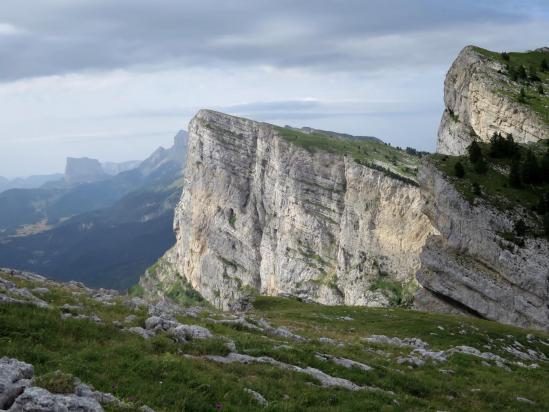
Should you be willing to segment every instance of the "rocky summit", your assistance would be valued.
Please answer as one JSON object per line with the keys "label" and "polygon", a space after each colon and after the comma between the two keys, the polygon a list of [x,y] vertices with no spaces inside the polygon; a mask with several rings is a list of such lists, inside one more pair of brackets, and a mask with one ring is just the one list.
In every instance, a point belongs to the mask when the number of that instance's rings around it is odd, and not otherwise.
{"label": "rocky summit", "polygon": [[[444,99],[445,107],[438,133],[437,152],[445,154],[458,155],[464,154],[473,140],[488,142],[494,133],[512,134],[517,142],[523,143],[534,142],[549,138],[549,96],[538,91],[539,83],[549,80],[549,74],[538,70],[543,59],[547,57],[547,48],[541,48],[527,53],[509,53],[501,54],[473,46],[467,46],[459,54],[447,74],[444,86]],[[529,76],[540,80],[527,83]],[[531,71],[528,75],[525,66]]]}

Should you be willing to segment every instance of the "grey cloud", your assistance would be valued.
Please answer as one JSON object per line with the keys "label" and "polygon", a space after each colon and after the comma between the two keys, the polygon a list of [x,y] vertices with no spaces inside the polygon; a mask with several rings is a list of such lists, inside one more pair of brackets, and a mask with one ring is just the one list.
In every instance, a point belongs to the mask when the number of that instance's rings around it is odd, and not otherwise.
{"label": "grey cloud", "polygon": [[[285,68],[306,68],[350,71],[381,68],[397,64],[430,64],[440,61],[441,55],[452,56],[456,50],[448,50],[448,42],[459,48],[463,40],[454,36],[443,44],[437,40],[440,32],[456,30],[465,34],[472,26],[481,29],[486,26],[530,21],[532,7],[538,7],[543,18],[547,18],[547,7],[542,0],[529,0],[528,7],[518,8],[516,0],[495,2],[481,1],[442,2],[437,0],[382,0],[370,1],[304,0],[300,1],[234,0],[227,2],[215,0],[188,1],[104,0],[47,0],[34,3],[29,13],[29,4],[18,0],[3,0],[0,6],[0,21],[21,30],[9,36],[0,36],[0,80],[7,81],[20,78],[85,71],[106,70],[130,67],[148,69],[157,67],[259,64]],[[409,47],[400,48],[390,40],[391,36],[409,43]],[[387,49],[383,54],[375,48]],[[371,46],[375,52],[368,53]]]}
{"label": "grey cloud", "polygon": [[315,100],[290,100],[286,101],[256,102],[238,105],[217,107],[215,109],[231,114],[251,118],[262,121],[275,122],[280,119],[325,119],[343,117],[361,117],[370,116],[390,118],[395,117],[418,116],[426,113],[439,112],[440,107],[431,103],[383,102],[376,101],[360,102],[323,102]]}

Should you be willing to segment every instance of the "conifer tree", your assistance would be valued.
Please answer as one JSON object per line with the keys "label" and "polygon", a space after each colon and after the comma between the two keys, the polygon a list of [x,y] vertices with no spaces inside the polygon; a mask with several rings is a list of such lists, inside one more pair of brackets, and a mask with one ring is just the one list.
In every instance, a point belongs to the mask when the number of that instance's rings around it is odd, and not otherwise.
{"label": "conifer tree", "polygon": [[517,158],[514,158],[511,164],[511,166],[509,176],[509,183],[511,187],[517,188],[521,188],[522,186],[521,178],[520,173],[520,167],[519,162]]}
{"label": "conifer tree", "polygon": [[459,160],[454,166],[454,170],[455,176],[459,178],[463,178],[465,175],[465,170],[461,162]]}
{"label": "conifer tree", "polygon": [[481,156],[473,165],[473,167],[476,173],[481,174],[485,174],[488,170],[488,165],[485,159]]}
{"label": "conifer tree", "polygon": [[534,153],[530,150],[528,150],[527,154],[522,166],[522,181],[526,184],[535,184],[539,182],[540,174],[539,176],[540,170],[537,159]]}
{"label": "conifer tree", "polygon": [[482,152],[479,144],[475,141],[473,141],[468,148],[469,158],[469,159],[472,163],[476,163],[481,157],[482,159]]}
{"label": "conifer tree", "polygon": [[540,70],[543,72],[549,71],[549,65],[546,59],[547,58],[543,58],[540,65]]}

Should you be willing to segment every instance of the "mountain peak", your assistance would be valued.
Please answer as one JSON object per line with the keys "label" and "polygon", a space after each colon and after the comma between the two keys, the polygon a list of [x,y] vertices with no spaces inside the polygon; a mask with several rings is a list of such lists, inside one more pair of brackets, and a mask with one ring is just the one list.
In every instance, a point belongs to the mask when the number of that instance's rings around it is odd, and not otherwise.
{"label": "mountain peak", "polygon": [[103,179],[106,175],[99,161],[100,160],[84,157],[78,158],[68,157],[67,160],[65,170],[65,181],[69,184],[87,183]]}

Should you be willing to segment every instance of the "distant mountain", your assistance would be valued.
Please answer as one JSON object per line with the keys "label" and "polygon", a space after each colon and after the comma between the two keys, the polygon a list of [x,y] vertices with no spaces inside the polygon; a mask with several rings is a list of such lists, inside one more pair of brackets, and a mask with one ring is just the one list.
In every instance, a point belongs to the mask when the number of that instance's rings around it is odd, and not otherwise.
{"label": "distant mountain", "polygon": [[62,280],[79,280],[96,287],[113,287],[123,289],[135,283],[142,272],[159,258],[175,241],[172,228],[173,213],[182,189],[182,174],[186,157],[187,134],[181,131],[175,138],[172,148],[160,148],[135,168],[96,182],[80,184],[73,187],[26,190],[11,190],[0,194],[0,241],[0,265],[35,271]]}
{"label": "distant mountain", "polygon": [[91,159],[86,157],[76,158],[69,157],[67,160],[65,172],[65,181],[70,185],[93,182],[105,179],[109,176],[103,171],[100,162],[96,159]]}
{"label": "distant mountain", "polygon": [[102,168],[105,173],[113,176],[122,172],[130,170],[138,167],[141,161],[131,160],[133,161],[117,162],[102,162],[101,165]]}
{"label": "distant mountain", "polygon": [[11,179],[8,179],[0,176],[0,192],[11,189],[15,188],[28,189],[38,188],[48,182],[57,181],[63,178],[63,174],[49,174],[45,175],[34,175],[26,177],[19,177]]}

